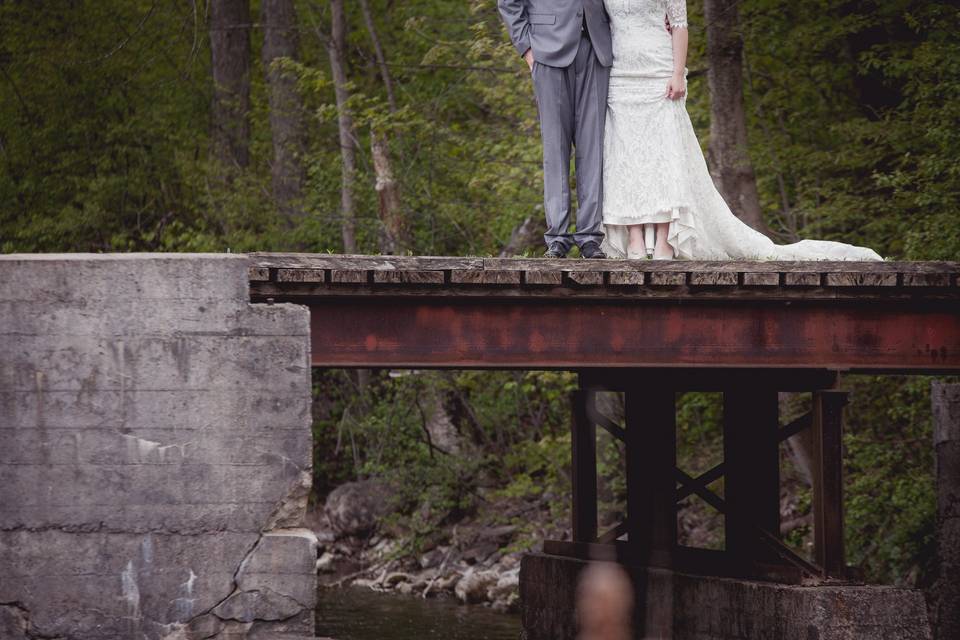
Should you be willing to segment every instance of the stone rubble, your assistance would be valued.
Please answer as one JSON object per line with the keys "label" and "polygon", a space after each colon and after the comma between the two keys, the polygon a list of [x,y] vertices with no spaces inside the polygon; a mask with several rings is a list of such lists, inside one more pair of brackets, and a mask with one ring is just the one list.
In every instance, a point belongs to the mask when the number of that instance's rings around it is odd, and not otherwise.
{"label": "stone rubble", "polygon": [[[353,524],[364,519],[349,512],[341,494],[335,489],[333,505],[307,517],[317,536],[319,557],[316,566],[321,587],[333,588],[344,587],[365,588],[413,597],[454,598],[465,604],[489,606],[498,611],[519,612],[519,581],[520,559],[526,549],[516,541],[520,533],[516,525],[486,525],[480,522],[462,522],[456,526],[451,539],[415,555],[404,552],[403,542],[387,537],[370,525],[363,530],[367,537],[353,535],[359,530]],[[367,512],[367,501],[362,501],[362,511]],[[351,487],[349,492],[354,493],[357,487]],[[329,517],[331,511],[337,515]]]}

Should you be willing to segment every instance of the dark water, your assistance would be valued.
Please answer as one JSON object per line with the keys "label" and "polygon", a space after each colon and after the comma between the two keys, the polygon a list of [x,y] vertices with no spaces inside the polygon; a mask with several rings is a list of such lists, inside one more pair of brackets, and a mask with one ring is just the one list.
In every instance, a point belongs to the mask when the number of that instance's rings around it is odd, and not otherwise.
{"label": "dark water", "polygon": [[320,589],[317,611],[317,636],[340,640],[517,640],[520,635],[520,619],[518,615],[499,613],[478,605],[461,605],[452,599],[423,599],[418,597],[379,593],[364,588]]}

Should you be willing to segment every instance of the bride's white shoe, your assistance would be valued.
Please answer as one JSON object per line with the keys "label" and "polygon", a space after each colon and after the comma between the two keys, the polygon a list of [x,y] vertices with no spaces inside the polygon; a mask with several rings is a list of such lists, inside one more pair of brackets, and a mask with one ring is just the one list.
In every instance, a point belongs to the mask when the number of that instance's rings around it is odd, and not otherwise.
{"label": "bride's white shoe", "polygon": [[646,253],[648,258],[654,257],[655,235],[655,226],[652,224],[644,224],[644,240],[646,249]]}
{"label": "bride's white shoe", "polygon": [[627,259],[635,260],[636,259],[645,259],[648,257],[644,251],[637,251],[631,250],[628,246],[627,253]]}
{"label": "bride's white shoe", "polygon": [[674,259],[674,252],[672,247],[668,246],[668,250],[662,251],[654,250],[653,259],[656,260],[670,260]]}

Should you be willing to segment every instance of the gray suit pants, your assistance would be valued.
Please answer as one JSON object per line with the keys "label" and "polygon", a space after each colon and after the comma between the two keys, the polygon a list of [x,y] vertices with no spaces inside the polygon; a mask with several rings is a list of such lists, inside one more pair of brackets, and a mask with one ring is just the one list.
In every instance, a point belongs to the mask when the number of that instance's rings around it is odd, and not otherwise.
{"label": "gray suit pants", "polygon": [[[532,75],[538,106],[543,147],[544,185],[544,200],[547,228],[545,240],[548,247],[555,242],[560,243],[566,252],[574,242],[579,246],[590,240],[600,243],[603,237],[602,224],[602,183],[603,137],[610,69],[601,65],[596,56],[589,38],[584,31],[574,63],[562,69],[535,62]],[[578,206],[575,234],[568,232],[571,205],[569,169],[571,146],[575,147],[575,159]]]}

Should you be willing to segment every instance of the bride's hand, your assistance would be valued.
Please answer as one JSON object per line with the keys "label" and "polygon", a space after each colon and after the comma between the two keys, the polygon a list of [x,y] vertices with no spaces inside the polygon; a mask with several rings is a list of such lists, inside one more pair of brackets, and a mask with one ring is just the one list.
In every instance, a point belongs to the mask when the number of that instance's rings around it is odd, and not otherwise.
{"label": "bride's hand", "polygon": [[683,75],[675,74],[668,82],[665,96],[672,100],[677,100],[683,97],[686,92],[686,82]]}

